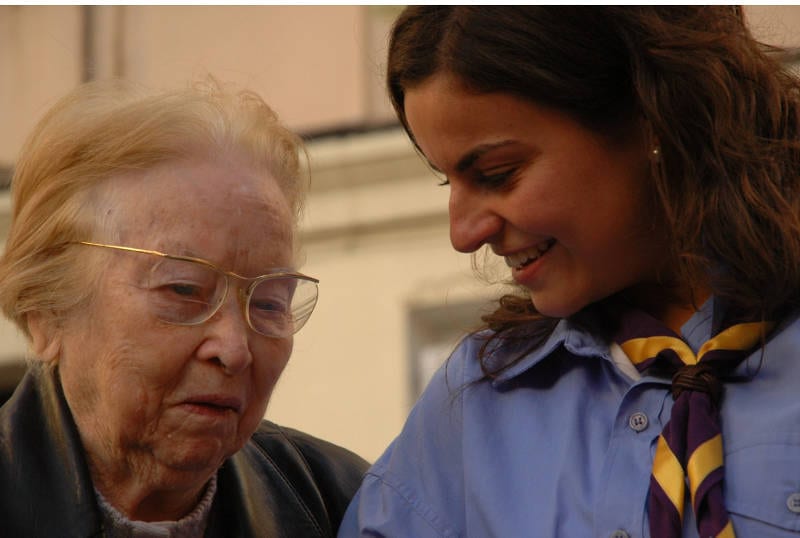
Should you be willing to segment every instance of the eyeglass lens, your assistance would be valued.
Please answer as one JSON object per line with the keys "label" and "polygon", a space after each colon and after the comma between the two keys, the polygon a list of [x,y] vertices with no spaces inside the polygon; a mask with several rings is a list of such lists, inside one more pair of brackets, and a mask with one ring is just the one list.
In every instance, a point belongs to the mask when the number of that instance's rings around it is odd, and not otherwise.
{"label": "eyeglass lens", "polygon": [[[216,311],[225,297],[227,275],[211,267],[190,261],[162,258],[151,268],[147,284],[151,303],[155,316],[169,323],[185,325],[199,324],[209,319]],[[296,332],[304,325],[314,308],[317,296],[317,288],[315,282],[292,276],[282,277],[270,277],[255,281],[247,289],[248,293],[247,314],[249,324],[257,333],[272,337],[287,337]]]}

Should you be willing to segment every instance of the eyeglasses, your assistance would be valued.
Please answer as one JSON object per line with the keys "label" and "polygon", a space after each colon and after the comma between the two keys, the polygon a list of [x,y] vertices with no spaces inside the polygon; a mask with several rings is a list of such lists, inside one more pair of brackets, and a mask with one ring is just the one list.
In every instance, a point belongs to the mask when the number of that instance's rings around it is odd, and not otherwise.
{"label": "eyeglasses", "polygon": [[284,338],[295,334],[306,322],[315,308],[318,296],[318,279],[298,273],[280,271],[251,278],[218,268],[209,261],[189,256],[171,255],[157,251],[85,241],[72,243],[83,245],[144,254],[160,258],[150,269],[144,284],[153,312],[158,319],[170,324],[191,326],[202,324],[214,316],[226,299],[230,286],[231,278],[243,281],[248,284],[238,287],[240,304],[244,306],[245,318],[249,326],[256,332],[267,337]]}

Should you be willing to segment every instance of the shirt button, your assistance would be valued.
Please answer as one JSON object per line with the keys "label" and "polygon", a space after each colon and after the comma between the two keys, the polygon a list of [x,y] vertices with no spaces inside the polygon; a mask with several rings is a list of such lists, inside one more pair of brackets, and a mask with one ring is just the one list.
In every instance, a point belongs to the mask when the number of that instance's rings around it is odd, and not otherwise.
{"label": "shirt button", "polygon": [[800,493],[794,493],[789,495],[786,502],[788,508],[791,512],[796,513],[800,513]]}
{"label": "shirt button", "polygon": [[647,415],[641,412],[637,412],[632,414],[629,418],[629,427],[637,433],[645,430],[648,426],[648,420]]}
{"label": "shirt button", "polygon": [[630,538],[630,535],[625,531],[620,529],[615,531],[610,535],[610,538]]}

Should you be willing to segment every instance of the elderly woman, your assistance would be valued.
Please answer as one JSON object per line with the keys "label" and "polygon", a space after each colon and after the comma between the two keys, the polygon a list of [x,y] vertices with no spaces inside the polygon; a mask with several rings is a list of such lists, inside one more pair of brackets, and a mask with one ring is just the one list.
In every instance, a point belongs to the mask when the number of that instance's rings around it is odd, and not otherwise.
{"label": "elderly woman", "polygon": [[298,139],[281,125],[269,107],[253,93],[227,94],[217,84],[148,97],[116,84],[84,86],[61,101],[44,117],[22,151],[12,183],[14,215],[5,253],[0,262],[0,300],[5,313],[29,337],[34,359],[12,399],[0,411],[0,526],[3,536],[49,537],[130,536],[143,537],[332,536],[365,468],[365,462],[350,452],[310,436],[262,420],[270,395],[291,354],[293,337],[310,316],[317,298],[317,281],[295,270],[295,228],[304,192],[299,176]]}

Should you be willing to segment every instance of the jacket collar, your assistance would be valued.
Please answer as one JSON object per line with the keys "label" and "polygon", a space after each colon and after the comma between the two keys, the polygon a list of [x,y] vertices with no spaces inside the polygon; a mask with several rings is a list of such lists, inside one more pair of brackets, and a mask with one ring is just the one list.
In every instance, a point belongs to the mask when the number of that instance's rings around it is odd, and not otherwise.
{"label": "jacket collar", "polygon": [[[57,536],[65,538],[97,538],[103,535],[101,516],[79,435],[61,388],[57,372],[34,368],[26,374],[12,397],[0,411],[0,534],[36,538]],[[296,432],[291,439],[285,431],[270,423],[264,422],[245,447],[226,461],[218,471],[217,493],[213,502],[205,535],[251,537],[332,536],[341,517],[339,511],[332,515],[329,511],[338,507],[341,512],[359,484],[366,463],[344,451]],[[329,494],[320,490],[316,480],[330,488]],[[301,454],[300,445],[307,447],[308,453]]]}
{"label": "jacket collar", "polygon": [[[0,478],[0,490],[3,501],[2,518],[4,531],[10,531],[10,535],[30,535],[30,528],[36,528],[36,536],[60,536],[74,538],[101,536],[101,525],[94,492],[77,429],[67,406],[56,370],[33,367],[24,376],[13,396],[0,410]],[[20,529],[18,534],[11,529]]]}

